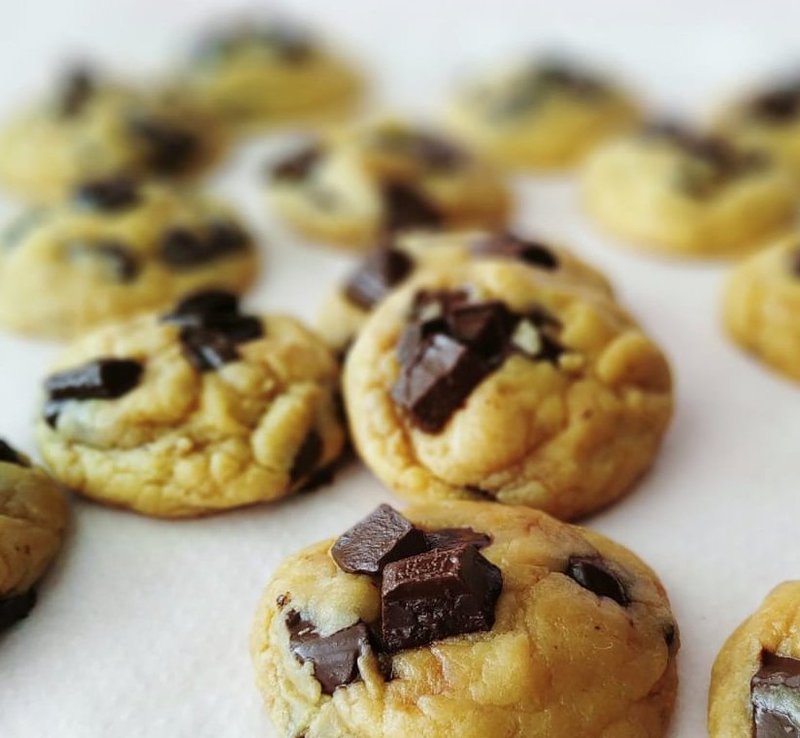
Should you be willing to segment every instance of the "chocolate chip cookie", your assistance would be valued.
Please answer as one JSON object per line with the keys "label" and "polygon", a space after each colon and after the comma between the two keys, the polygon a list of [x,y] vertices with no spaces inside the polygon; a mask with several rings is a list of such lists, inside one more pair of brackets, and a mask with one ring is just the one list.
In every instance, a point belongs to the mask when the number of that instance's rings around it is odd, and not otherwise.
{"label": "chocolate chip cookie", "polygon": [[212,29],[197,42],[177,80],[180,87],[201,101],[225,121],[239,127],[267,126],[347,112],[353,108],[360,95],[362,85],[360,76],[353,67],[308,30],[298,25],[273,18],[268,20],[237,21]]}
{"label": "chocolate chip cookie", "polygon": [[609,282],[603,275],[564,248],[534,239],[527,239],[510,232],[463,231],[439,234],[423,233],[389,234],[371,251],[341,285],[332,292],[322,305],[318,321],[320,333],[339,354],[343,355],[358,333],[372,310],[392,291],[420,270],[431,269],[446,269],[477,259],[509,259],[567,280],[611,294]]}
{"label": "chocolate chip cookie", "polygon": [[627,492],[651,464],[672,413],[671,369],[660,350],[622,309],[599,290],[586,290],[511,261],[495,260],[420,275],[383,302],[370,317],[348,355],[344,375],[346,405],[355,443],[366,464],[395,492],[413,499],[471,498],[534,506],[567,520],[603,507]]}
{"label": "chocolate chip cookie", "polygon": [[800,620],[800,582],[785,582],[772,591],[757,612],[747,619],[729,638],[718,655],[713,668],[709,699],[708,726],[710,738],[797,738],[800,734]]}
{"label": "chocolate chip cookie", "polygon": [[590,214],[613,233],[631,242],[631,246],[676,255],[694,257],[731,257],[752,249],[790,227],[795,214],[795,191],[789,174],[764,155],[740,149],[727,140],[699,134],[684,127],[670,124],[649,125],[640,131],[602,146],[589,157],[582,175],[584,202]]}
{"label": "chocolate chip cookie", "polygon": [[66,351],[47,380],[37,435],[41,452],[56,477],[72,489],[108,504],[128,507],[149,515],[167,517],[192,516],[284,497],[318,481],[342,452],[345,436],[338,399],[337,361],[320,339],[292,317],[242,313],[235,295],[217,290],[192,294],[167,313],[143,315],[83,336]]}
{"label": "chocolate chip cookie", "polygon": [[396,121],[382,120],[309,144],[273,166],[270,173],[269,194],[277,212],[301,233],[318,240],[355,248],[369,248],[383,233],[407,230],[436,230],[446,228],[490,228],[503,226],[510,210],[510,195],[504,183],[492,169],[457,145],[435,133]]}
{"label": "chocolate chip cookie", "polygon": [[35,587],[59,551],[68,518],[68,507],[62,490],[52,478],[6,442],[0,438],[0,633],[17,621],[26,617],[36,602]]}
{"label": "chocolate chip cookie", "polygon": [[122,174],[184,181],[201,173],[217,160],[225,147],[225,133],[213,116],[178,92],[145,91],[110,81],[89,68],[77,68],[68,71],[46,97],[10,119],[0,130],[0,181],[8,188],[34,202],[58,200],[69,190],[84,181]]}
{"label": "chocolate chip cookie", "polygon": [[665,734],[675,697],[678,633],[665,591],[654,573],[629,551],[595,533],[560,523],[538,511],[480,503],[454,502],[411,508],[403,515],[384,505],[336,540],[318,543],[283,561],[268,585],[252,630],[252,651],[259,690],[281,735],[297,738],[404,738],[416,736],[535,738],[659,738]]}
{"label": "chocolate chip cookie", "polygon": [[728,279],[724,295],[723,316],[725,326],[730,337],[743,348],[788,377],[800,381],[800,233],[794,233],[743,261],[736,266]]}
{"label": "chocolate chip cookie", "polygon": [[211,286],[240,291],[249,285],[257,272],[257,255],[253,240],[232,210],[224,204],[199,194],[156,183],[140,185],[125,176],[83,182],[63,204],[26,210],[0,234],[0,323],[17,331],[39,336],[70,337],[98,324],[167,305],[188,292]]}
{"label": "chocolate chip cookie", "polygon": [[795,75],[766,84],[728,105],[719,114],[716,121],[716,128],[744,148],[766,153],[788,168],[796,175],[800,174],[800,76]]}
{"label": "chocolate chip cookie", "polygon": [[592,72],[561,60],[544,59],[522,62],[468,84],[455,99],[447,111],[447,119],[452,130],[492,161],[514,169],[562,169],[574,166],[584,158],[586,153],[607,137],[632,126],[639,117],[637,106],[624,91]]}

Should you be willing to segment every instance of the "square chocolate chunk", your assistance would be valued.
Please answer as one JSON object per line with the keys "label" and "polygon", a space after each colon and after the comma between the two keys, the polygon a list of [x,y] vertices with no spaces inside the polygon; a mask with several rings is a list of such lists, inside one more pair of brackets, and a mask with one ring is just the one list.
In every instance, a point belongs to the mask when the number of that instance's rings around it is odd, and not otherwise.
{"label": "square chocolate chunk", "polygon": [[751,679],[751,701],[753,710],[754,738],[800,738],[800,660],[784,656],[780,656],[764,651],[761,657],[761,668]]}
{"label": "square chocolate chunk", "polygon": [[423,646],[445,638],[480,631],[487,631],[493,627],[495,618],[495,605],[502,587],[502,576],[500,570],[481,555],[473,544],[454,548],[436,550],[392,563],[385,567],[382,585],[382,610],[381,629],[383,645],[388,652]]}

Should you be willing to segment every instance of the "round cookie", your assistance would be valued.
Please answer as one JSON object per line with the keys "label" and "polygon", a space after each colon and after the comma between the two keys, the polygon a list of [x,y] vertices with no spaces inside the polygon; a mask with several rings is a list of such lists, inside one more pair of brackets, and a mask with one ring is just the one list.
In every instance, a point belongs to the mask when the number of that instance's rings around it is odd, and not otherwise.
{"label": "round cookie", "polygon": [[375,248],[349,276],[324,302],[318,318],[319,331],[337,353],[344,355],[371,312],[392,290],[422,269],[448,269],[475,259],[514,259],[527,266],[611,295],[611,286],[604,276],[564,248],[532,240],[527,240],[508,232],[463,231],[438,234],[426,233],[409,233],[390,235]]}
{"label": "round cookie", "polygon": [[228,207],[208,197],[156,183],[138,185],[123,176],[111,179],[89,181],[74,191],[71,198],[59,205],[25,211],[0,236],[0,324],[32,336],[71,337],[100,323],[168,305],[178,297],[196,289],[214,286],[242,292],[253,281],[259,261],[251,238]]}
{"label": "round cookie", "polygon": [[800,175],[800,78],[789,78],[754,92],[728,106],[717,117],[716,126],[719,131],[743,148],[764,152],[792,170],[796,175]]}
{"label": "round cookie", "polygon": [[274,19],[270,21],[238,22],[212,30],[197,43],[179,79],[180,87],[198,99],[228,123],[238,126],[257,127],[340,114],[353,108],[361,92],[362,84],[360,77],[351,66],[326,47],[306,29]]}
{"label": "round cookie", "polygon": [[481,503],[453,502],[407,509],[406,518],[384,505],[337,540],[318,543],[283,561],[265,591],[252,631],[252,651],[258,686],[270,715],[282,735],[310,738],[405,738],[411,735],[524,738],[659,738],[665,734],[675,698],[678,633],[665,591],[654,573],[632,553],[596,533],[557,522],[539,511]]}
{"label": "round cookie", "polygon": [[624,92],[588,71],[553,59],[518,64],[468,85],[449,106],[446,118],[452,131],[491,160],[505,167],[533,170],[569,168],[580,162],[590,150],[607,137],[632,126],[639,118],[638,107]]}
{"label": "round cookie", "polygon": [[210,291],[188,296],[169,315],[145,315],[86,334],[66,351],[45,383],[46,397],[37,430],[40,452],[57,478],[72,489],[103,502],[162,517],[192,516],[277,499],[324,480],[343,450],[345,435],[338,398],[338,363],[320,339],[292,317],[240,314],[235,294]]}
{"label": "round cookie", "polygon": [[728,334],[736,343],[788,377],[800,381],[800,234],[794,234],[749,257],[736,266],[728,279],[724,294],[723,317]]}
{"label": "round cookie", "polygon": [[57,483],[41,469],[32,465],[29,459],[0,439],[0,633],[15,622],[27,616],[36,601],[35,587],[59,551],[68,517],[68,508],[63,492]]}
{"label": "round cookie", "polygon": [[35,202],[55,201],[80,182],[121,174],[179,180],[197,176],[217,160],[225,147],[225,136],[215,118],[180,94],[172,92],[146,92],[110,82],[87,70],[79,69],[69,73],[46,98],[19,113],[0,128],[0,180],[6,187]]}
{"label": "round cookie", "polygon": [[345,361],[344,390],[351,432],[363,460],[385,484],[404,497],[423,501],[452,498],[485,499],[540,508],[560,518],[571,519],[604,507],[626,493],[652,463],[673,410],[669,365],[659,349],[621,308],[598,290],[587,290],[512,262],[482,261],[446,271],[427,272],[397,291],[374,311]]}
{"label": "round cookie", "polygon": [[386,230],[495,228],[503,226],[510,211],[510,195],[504,183],[493,169],[455,144],[432,133],[400,122],[384,120],[332,135],[326,140],[312,144],[273,166],[268,192],[277,212],[292,226],[309,237],[348,247],[369,248]]}
{"label": "round cookie", "polygon": [[708,728],[710,738],[796,738],[800,733],[800,581],[784,582],[772,591],[758,610],[743,623],[726,641],[714,664],[709,695]]}
{"label": "round cookie", "polygon": [[590,214],[613,233],[629,241],[638,248],[691,257],[730,257],[752,249],[791,226],[795,212],[795,189],[787,173],[764,156],[740,150],[722,139],[701,136],[677,126],[659,124],[601,146],[589,157],[582,175],[584,202]]}

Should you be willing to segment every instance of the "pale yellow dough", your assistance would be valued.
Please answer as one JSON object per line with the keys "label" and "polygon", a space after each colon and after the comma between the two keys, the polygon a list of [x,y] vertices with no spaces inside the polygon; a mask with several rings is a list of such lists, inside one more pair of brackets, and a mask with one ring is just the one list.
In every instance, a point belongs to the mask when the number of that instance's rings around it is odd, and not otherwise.
{"label": "pale yellow dough", "polygon": [[723,306],[723,318],[727,332],[735,342],[767,364],[790,378],[800,381],[800,234],[795,233],[743,261],[735,267],[726,284]]}
{"label": "pale yellow dough", "polygon": [[[256,276],[258,264],[256,248],[239,223],[238,217],[224,204],[196,192],[177,190],[161,184],[151,183],[137,188],[138,201],[129,207],[109,211],[87,207],[73,199],[55,206],[26,212],[0,236],[0,324],[24,334],[58,338],[70,338],[102,323],[117,320],[170,304],[181,295],[201,288],[216,287],[240,292],[247,288]],[[167,263],[159,254],[165,236],[173,229],[185,229],[203,236],[214,223],[229,224],[241,230],[249,241],[242,249],[191,266],[177,266]],[[115,273],[116,263],[104,256],[103,247],[109,243],[119,246],[134,260],[136,272],[130,279],[122,279]]]}
{"label": "pale yellow dough", "polygon": [[682,183],[694,176],[707,174],[706,165],[664,138],[633,134],[610,142],[599,148],[588,158],[582,173],[583,200],[588,213],[612,233],[629,242],[632,247],[685,257],[718,258],[736,256],[762,245],[765,241],[790,228],[795,218],[796,190],[789,176],[783,169],[768,162],[759,168],[730,177],[699,196],[686,191]]}
{"label": "pale yellow dough", "polygon": [[[592,91],[577,90],[569,84],[541,81],[547,70],[530,64],[519,64],[470,83],[451,103],[446,111],[446,120],[450,129],[490,160],[502,166],[522,170],[563,170],[579,164],[592,149],[605,139],[634,125],[639,118],[638,106],[622,91],[598,79],[591,78]],[[525,104],[525,95],[532,98]],[[511,111],[501,112],[510,105]],[[523,100],[515,102],[519,95]]]}
{"label": "pale yellow dough", "polygon": [[[287,609],[298,611],[325,635],[360,621],[375,623],[379,610],[379,592],[369,577],[341,572],[328,553],[332,540],[316,544],[286,559],[275,573],[264,594],[252,631],[252,652],[259,690],[282,738],[446,738],[578,738],[659,738],[665,734],[675,698],[678,639],[667,596],[656,575],[632,553],[596,533],[559,523],[538,511],[480,503],[453,502],[412,508],[403,512],[416,524],[431,530],[468,525],[493,537],[493,543],[481,552],[503,572],[503,590],[496,607],[496,622],[491,631],[459,636],[395,654],[392,665],[394,679],[385,682],[372,651],[358,659],[362,680],[336,690],[332,696],[323,695],[309,664],[301,665],[290,652],[285,618]],[[626,608],[589,592],[562,574],[570,556],[601,554],[626,583],[632,602]]]}
{"label": "pale yellow dough", "polygon": [[196,55],[188,60],[177,81],[179,87],[198,100],[228,123],[239,128],[252,129],[301,121],[306,123],[325,120],[351,112],[359,99],[363,85],[361,76],[349,62],[301,29],[308,52],[297,58],[283,57],[278,49],[265,40],[266,34],[282,32],[279,26],[255,22],[251,25],[224,27],[204,42],[208,50],[198,49]]}
{"label": "pale yellow dough", "polygon": [[[48,568],[60,549],[68,518],[68,507],[62,489],[48,474],[38,467],[0,461],[0,599],[22,595],[32,589]],[[30,460],[22,456],[23,463],[30,464]]]}
{"label": "pale yellow dough", "polygon": [[[408,278],[418,271],[429,270],[446,270],[466,263],[474,259],[488,259],[505,257],[474,253],[472,245],[491,237],[491,233],[480,231],[460,231],[440,234],[424,233],[408,233],[398,235],[392,242],[392,248],[402,252],[413,261],[413,271],[409,273]],[[348,299],[345,285],[340,285],[326,297],[319,311],[317,323],[320,333],[334,350],[343,354],[361,330],[371,311]],[[526,264],[533,269],[542,269],[561,278],[611,295],[612,289],[605,276],[562,246],[547,244],[532,239],[552,253],[558,263],[553,270]]]}
{"label": "pale yellow dough", "polygon": [[411,188],[439,212],[442,219],[441,227],[450,229],[495,228],[505,225],[511,208],[511,196],[504,182],[493,168],[464,151],[460,162],[451,168],[437,169],[405,150],[405,143],[429,132],[398,121],[382,120],[330,134],[320,145],[321,155],[308,176],[298,181],[282,181],[273,177],[267,191],[277,213],[299,232],[311,238],[349,248],[366,249],[372,246],[385,228],[386,209],[381,188],[389,181],[401,183]]}
{"label": "pale yellow dough", "polygon": [[[669,364],[659,349],[622,309],[599,291],[547,276],[512,262],[485,261],[442,272],[422,274],[389,298],[372,314],[350,352],[345,365],[344,388],[352,435],[363,460],[382,481],[403,497],[426,500],[488,496],[504,503],[531,505],[563,519],[576,518],[608,505],[627,492],[653,462],[673,409]],[[499,299],[520,314],[542,306],[561,323],[560,342],[568,349],[556,365],[513,354],[479,384],[438,434],[419,430],[393,400],[390,392],[401,371],[395,348],[407,322],[408,310],[418,290],[469,288],[483,300]]]}
{"label": "pale yellow dough", "polygon": [[753,716],[750,702],[751,680],[760,668],[762,650],[778,655],[800,660],[800,581],[784,582],[771,592],[757,611],[740,625],[728,639],[721,650],[714,664],[711,679],[708,708],[708,729],[710,738],[751,738],[753,734]]}
{"label": "pale yellow dough", "polygon": [[42,419],[36,427],[41,454],[57,479],[76,491],[100,501],[160,517],[193,516],[280,498],[303,488],[309,476],[291,479],[292,465],[309,434],[316,434],[320,448],[313,471],[324,469],[339,457],[346,439],[337,399],[338,375],[336,360],[318,337],[293,318],[278,315],[261,317],[264,337],[238,345],[240,358],[214,371],[199,372],[183,356],[176,325],[161,322],[158,315],[146,315],[87,334],[67,349],[53,370],[69,369],[99,358],[133,359],[145,365],[139,385],[123,396],[112,400],[67,400],[54,428]]}
{"label": "pale yellow dough", "polygon": [[[0,128],[0,182],[10,190],[33,202],[53,202],[61,199],[75,186],[87,180],[119,174],[186,181],[205,172],[217,161],[227,147],[227,137],[217,120],[202,107],[176,92],[149,92],[101,81],[93,82],[95,87],[74,115],[59,114],[57,98],[53,94],[15,115]],[[131,121],[142,120],[185,132],[193,138],[192,151],[174,171],[153,163],[153,150],[146,137],[136,133]]]}

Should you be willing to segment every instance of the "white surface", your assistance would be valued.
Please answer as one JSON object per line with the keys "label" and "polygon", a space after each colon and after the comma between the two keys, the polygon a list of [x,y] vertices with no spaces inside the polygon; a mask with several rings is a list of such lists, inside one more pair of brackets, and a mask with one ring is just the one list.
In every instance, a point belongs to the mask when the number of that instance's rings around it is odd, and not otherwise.
{"label": "white surface", "polygon": [[[281,557],[321,537],[335,535],[390,495],[366,471],[354,469],[341,476],[335,487],[279,504],[192,522],[158,522],[75,500],[73,527],[62,557],[41,590],[40,604],[28,620],[0,640],[0,734],[3,738],[168,736],[175,738],[274,736],[253,686],[247,646],[251,616],[264,583]],[[676,368],[678,409],[675,421],[655,470],[632,496],[589,523],[635,550],[660,573],[670,593],[682,631],[681,690],[672,736],[703,736],[706,692],[711,661],[725,637],[775,583],[800,575],[800,549],[797,545],[799,390],[752,363],[723,341],[717,322],[717,297],[724,268],[660,262],[617,249],[600,239],[579,214],[571,183],[530,179],[519,183],[521,198],[518,221],[537,233],[560,237],[610,273],[624,301],[663,344]],[[438,94],[465,69],[514,49],[549,48],[562,44],[623,71],[656,107],[702,112],[715,97],[742,80],[797,59],[796,34],[800,13],[797,1],[715,3],[564,0],[552,3],[390,0],[340,2],[305,0],[285,5],[286,11],[314,19],[351,44],[382,84],[381,98],[396,107],[435,112]],[[84,50],[121,68],[157,70],[182,41],[185,24],[207,17],[212,3],[187,0],[4,1],[0,7],[0,107],[6,108],[43,81],[62,56]],[[237,153],[218,187],[237,199],[267,242],[267,270],[250,303],[312,317],[323,290],[347,268],[348,259],[297,243],[278,230],[261,207],[257,185],[265,154],[281,146],[274,138]],[[0,435],[33,452],[31,425],[38,385],[57,347],[0,335]]]}

